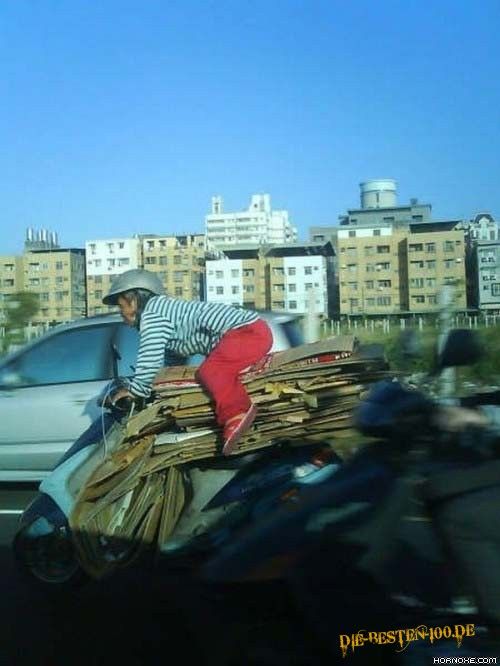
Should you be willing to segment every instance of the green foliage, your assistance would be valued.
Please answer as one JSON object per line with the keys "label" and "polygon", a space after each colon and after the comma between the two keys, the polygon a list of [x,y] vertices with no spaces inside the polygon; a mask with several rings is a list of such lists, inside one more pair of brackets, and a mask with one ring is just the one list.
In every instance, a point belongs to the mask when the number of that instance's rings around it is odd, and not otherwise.
{"label": "green foliage", "polygon": [[3,351],[7,351],[11,345],[16,345],[24,343],[24,329],[37,313],[39,309],[39,300],[38,295],[30,292],[19,292],[7,296],[5,300],[5,336],[3,340]]}

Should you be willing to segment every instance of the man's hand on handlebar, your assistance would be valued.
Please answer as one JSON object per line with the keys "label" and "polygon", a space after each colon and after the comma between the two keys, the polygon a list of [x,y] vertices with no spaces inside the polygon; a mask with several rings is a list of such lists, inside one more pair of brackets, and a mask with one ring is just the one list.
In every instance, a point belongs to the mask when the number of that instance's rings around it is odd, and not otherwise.
{"label": "man's hand on handlebar", "polygon": [[472,409],[462,407],[446,406],[441,406],[438,410],[435,416],[435,424],[442,430],[450,432],[461,432],[471,427],[483,428],[487,427],[490,423],[489,419],[482,412]]}

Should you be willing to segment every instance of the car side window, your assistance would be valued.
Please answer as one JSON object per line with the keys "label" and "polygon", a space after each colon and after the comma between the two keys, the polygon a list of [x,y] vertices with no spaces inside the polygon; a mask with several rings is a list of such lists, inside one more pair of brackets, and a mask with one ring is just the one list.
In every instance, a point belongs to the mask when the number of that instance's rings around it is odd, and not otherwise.
{"label": "car side window", "polygon": [[0,385],[6,387],[23,387],[78,382],[106,380],[112,376],[111,354],[110,350],[112,326],[95,326],[65,331],[44,340],[22,353],[0,370]]}

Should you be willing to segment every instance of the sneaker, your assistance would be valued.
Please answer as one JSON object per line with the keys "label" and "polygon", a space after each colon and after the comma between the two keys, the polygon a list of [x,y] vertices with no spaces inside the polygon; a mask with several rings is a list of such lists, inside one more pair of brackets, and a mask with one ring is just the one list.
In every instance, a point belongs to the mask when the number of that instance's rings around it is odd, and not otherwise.
{"label": "sneaker", "polygon": [[233,419],[224,426],[224,444],[222,452],[226,456],[231,454],[236,444],[247,431],[248,431],[256,417],[257,410],[254,404],[252,404],[247,412],[242,417]]}

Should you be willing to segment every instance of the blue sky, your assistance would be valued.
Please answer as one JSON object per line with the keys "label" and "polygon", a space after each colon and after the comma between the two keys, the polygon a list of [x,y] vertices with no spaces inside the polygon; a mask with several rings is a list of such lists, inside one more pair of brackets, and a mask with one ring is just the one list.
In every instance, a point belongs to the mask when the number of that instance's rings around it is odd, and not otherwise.
{"label": "blue sky", "polygon": [[2,0],[0,13],[0,254],[21,253],[26,226],[56,230],[63,246],[82,246],[86,239],[157,233],[201,232],[212,194],[222,194],[227,211],[245,209],[253,192],[270,192],[274,208],[286,208],[304,240],[310,225],[335,224],[340,213],[359,204],[359,181],[376,177],[396,178],[400,204],[412,197],[432,203],[435,218],[466,217],[485,210],[500,218],[500,1],[440,0],[431,3],[418,0],[102,0]]}

